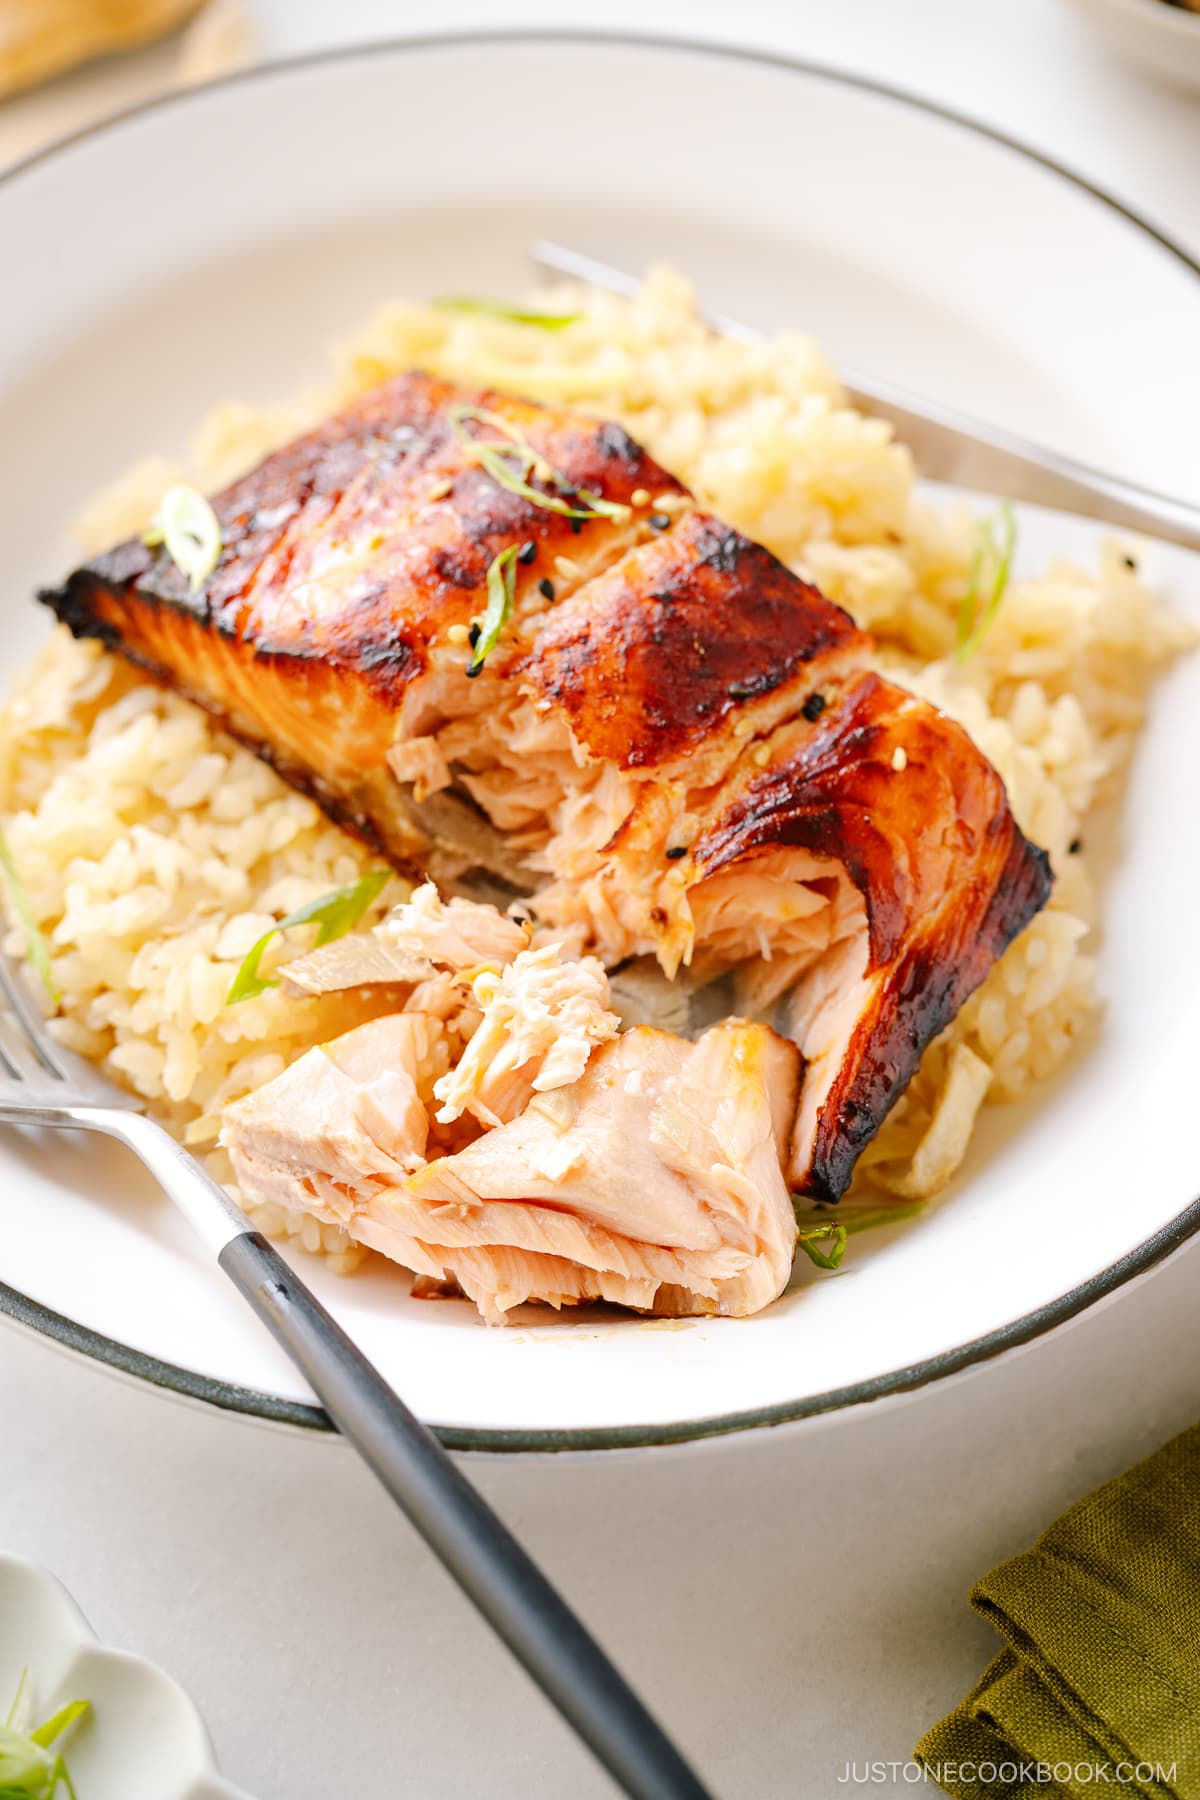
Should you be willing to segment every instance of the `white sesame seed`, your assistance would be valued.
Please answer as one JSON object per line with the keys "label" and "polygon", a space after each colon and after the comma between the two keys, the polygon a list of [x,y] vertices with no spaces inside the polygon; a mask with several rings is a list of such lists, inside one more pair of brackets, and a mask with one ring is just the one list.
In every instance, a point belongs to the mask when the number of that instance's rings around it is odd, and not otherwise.
{"label": "white sesame seed", "polygon": [[449,628],[447,634],[448,641],[454,645],[464,645],[469,643],[470,635],[468,626],[463,623],[454,623]]}
{"label": "white sesame seed", "polygon": [[761,768],[766,766],[769,760],[769,748],[765,745],[760,745],[752,752],[752,760],[757,766]]}
{"label": "white sesame seed", "polygon": [[554,566],[557,572],[563,579],[568,580],[577,578],[581,572],[578,564],[566,557],[560,555],[554,557]]}
{"label": "white sesame seed", "polygon": [[732,727],[732,734],[737,739],[745,739],[751,736],[754,730],[754,724],[748,719],[743,717],[735,720]]}
{"label": "white sesame seed", "polygon": [[431,502],[443,499],[451,492],[453,482],[451,478],[445,478],[433,484],[428,491],[427,498]]}
{"label": "white sesame seed", "polygon": [[640,508],[648,506],[651,498],[649,491],[643,487],[639,487],[632,492],[630,500],[633,507]]}
{"label": "white sesame seed", "polygon": [[908,759],[905,749],[901,746],[896,746],[891,759],[891,766],[894,771],[901,772],[906,768]]}

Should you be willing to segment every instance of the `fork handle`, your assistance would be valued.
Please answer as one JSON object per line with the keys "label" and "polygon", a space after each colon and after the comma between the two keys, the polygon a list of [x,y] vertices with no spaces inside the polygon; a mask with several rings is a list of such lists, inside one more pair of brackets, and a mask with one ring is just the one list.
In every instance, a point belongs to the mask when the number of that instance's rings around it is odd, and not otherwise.
{"label": "fork handle", "polygon": [[[414,1414],[270,1243],[256,1231],[231,1198],[163,1127],[140,1112],[84,1102],[43,1108],[43,1123],[98,1129],[131,1147],[214,1252],[221,1267],[305,1377],[339,1430],[351,1442],[441,1562],[535,1681],[632,1800],[712,1800],[650,1713],[549,1581],[450,1458],[434,1434]],[[20,1116],[28,1121],[37,1111],[26,1106]]]}
{"label": "fork handle", "polygon": [[[842,369],[843,384],[853,404],[890,422],[913,452],[921,475],[1019,501],[1055,507],[1200,551],[1200,508],[1186,501],[1154,492],[1019,436],[866,375]],[[538,239],[529,248],[534,265],[599,288],[632,297],[642,286],[637,275],[560,244]],[[719,334],[741,342],[762,343],[766,334],[719,313],[707,312],[707,323]]]}
{"label": "fork handle", "polygon": [[273,1247],[256,1231],[245,1229],[219,1251],[218,1262],[312,1386],[332,1420],[356,1448],[435,1554],[541,1688],[625,1791],[638,1800],[706,1800],[706,1791],[640,1700],[543,1573],[450,1458],[435,1436],[409,1409]]}

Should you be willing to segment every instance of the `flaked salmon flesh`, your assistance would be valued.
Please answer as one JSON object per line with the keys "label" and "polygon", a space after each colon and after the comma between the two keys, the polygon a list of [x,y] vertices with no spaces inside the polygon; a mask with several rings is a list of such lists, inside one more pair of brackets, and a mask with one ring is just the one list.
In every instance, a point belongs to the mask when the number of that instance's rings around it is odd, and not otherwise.
{"label": "flaked salmon flesh", "polygon": [[[542,974],[581,956],[613,970],[656,962],[667,978],[730,983],[737,1010],[771,1019],[801,1052],[795,1108],[776,1138],[788,1187],[827,1203],[844,1193],[858,1155],[916,1070],[921,1054],[1049,895],[1049,861],[1016,828],[999,775],[956,723],[873,671],[871,642],[850,617],[768,552],[709,514],[617,425],[412,373],[384,383],[213,498],[224,541],[217,567],[195,594],[164,550],[129,540],[41,596],[77,634],[97,637],[205,707],[350,828],[374,840],[403,872],[431,876],[445,892],[524,894],[534,934],[496,913],[455,967],[409,923],[402,941],[378,932],[355,952],[334,944],[294,970],[297,991],[358,957],[358,980],[423,985],[430,1014],[483,1020],[520,957],[556,947]],[[479,1072],[495,1056],[486,1030],[473,1057],[460,1032],[434,1105],[481,1133],[455,1154],[483,1163],[541,1117],[535,1077],[511,1063],[489,1101]],[[550,1247],[509,1244],[507,1273],[481,1274],[488,1242],[455,1245],[458,1267],[429,1254],[410,1266],[492,1300],[522,1290],[517,1254],[548,1258],[533,1286],[560,1300],[594,1295],[598,1278]],[[469,675],[494,559],[512,549],[513,613],[480,667]],[[649,1038],[583,1034],[572,1086]],[[480,454],[520,441],[535,457],[525,493],[512,491]],[[497,987],[482,999],[458,979],[477,952]],[[435,1156],[403,1182],[423,1182],[472,1179]],[[509,1023],[537,1012],[531,976],[511,1001]],[[713,1301],[700,1283],[664,1279],[656,1289]],[[519,1204],[487,1191],[469,1205]],[[628,1275],[630,1304],[651,1277]]]}
{"label": "flaked salmon flesh", "polygon": [[[763,1025],[732,1020],[711,1029],[696,1043],[642,1026],[603,1042],[575,1083],[536,1094],[513,1120],[483,1133],[458,1153],[421,1161],[416,1126],[398,1127],[416,1089],[412,1014],[382,1017],[307,1055],[265,1087],[227,1110],[223,1137],[244,1195],[336,1224],[421,1276],[455,1283],[493,1324],[527,1300],[564,1304],[603,1299],[651,1312],[748,1315],[777,1298],[790,1272],[797,1229],[780,1159],[800,1072],[797,1048]],[[383,1080],[397,1084],[392,1109],[381,1105]]]}

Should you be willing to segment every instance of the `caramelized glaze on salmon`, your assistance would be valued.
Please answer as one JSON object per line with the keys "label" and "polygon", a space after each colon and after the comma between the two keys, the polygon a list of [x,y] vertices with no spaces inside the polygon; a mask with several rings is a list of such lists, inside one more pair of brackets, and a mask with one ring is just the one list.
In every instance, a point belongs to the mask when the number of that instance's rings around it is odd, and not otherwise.
{"label": "caramelized glaze on salmon", "polygon": [[794,1189],[825,1201],[836,1200],[847,1185],[858,1153],[877,1129],[895,1093],[906,1085],[926,1044],[944,1028],[1049,891],[1047,859],[1029,846],[1011,820],[1001,779],[959,726],[928,705],[869,671],[849,688],[836,712],[782,728],[770,741],[768,766],[732,789],[696,845],[692,857],[702,878],[692,903],[720,876],[744,886],[764,859],[772,860],[776,889],[790,880],[829,892],[830,936],[815,955],[790,971],[786,1020],[806,1059],[804,1091],[792,1136],[790,1175]]}
{"label": "caramelized glaze on salmon", "polygon": [[[870,671],[871,643],[851,619],[764,549],[709,515],[619,427],[493,393],[464,392],[415,372],[384,384],[214,498],[225,544],[216,569],[196,595],[163,550],[126,542],[41,596],[77,634],[96,636],[205,706],[346,824],[376,840],[398,865],[450,883],[484,871],[524,891],[543,936],[612,966],[654,956],[668,976],[731,977],[741,1010],[769,1016],[799,1045],[805,1061],[787,1168],[795,1190],[833,1201],[846,1188],[857,1155],[913,1074],[922,1052],[1049,894],[1048,861],[1017,830],[999,777],[963,731],[943,715]],[[516,546],[514,611],[474,678],[467,634],[486,608],[489,564]],[[571,519],[506,486],[480,464],[480,444],[510,445],[516,436],[539,458],[529,478],[542,494],[603,515]]]}
{"label": "caramelized glaze on salmon", "polygon": [[[581,525],[500,487],[469,455],[470,424],[455,429],[452,406],[474,403],[502,418],[572,483],[620,504],[643,486],[657,495],[682,491],[621,429],[492,394],[465,394],[417,373],[396,379],[273,455],[214,499],[224,544],[218,566],[196,595],[164,549],[131,540],[72,575],[62,588],[41,596],[77,634],[99,637],[200,703],[344,823],[377,839],[400,863],[424,867],[446,849],[415,817],[385,761],[406,713],[421,709],[420,679],[436,667],[450,627],[467,625],[482,606],[488,566],[497,552],[514,542],[536,546],[536,563],[520,565],[521,591],[538,600],[537,581],[552,577],[559,595],[620,555],[637,531],[608,518]],[[555,557],[570,558],[579,574],[563,576]]]}

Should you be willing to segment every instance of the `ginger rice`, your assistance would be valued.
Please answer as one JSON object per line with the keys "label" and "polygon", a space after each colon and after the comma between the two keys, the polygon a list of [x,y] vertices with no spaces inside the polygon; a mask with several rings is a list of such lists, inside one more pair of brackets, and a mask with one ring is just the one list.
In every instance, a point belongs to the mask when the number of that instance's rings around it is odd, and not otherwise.
{"label": "ginger rice", "polygon": [[[159,458],[140,465],[94,501],[78,525],[89,554],[143,527],[168,484],[183,477],[212,490],[352,395],[406,368],[575,406],[620,421],[712,511],[763,543],[876,634],[881,666],[959,720],[1003,775],[1020,828],[1050,853],[1056,879],[1052,898],[924,1057],[918,1076],[860,1162],[855,1189],[919,1200],[940,1190],[963,1160],[981,1104],[1019,1098],[1065,1063],[1099,1007],[1090,941],[1097,921],[1088,853],[1089,821],[1110,796],[1138,735],[1153,674],[1194,639],[1190,627],[1157,604],[1117,544],[1106,543],[1092,572],[1061,561],[1037,577],[1012,581],[982,646],[963,664],[955,660],[956,614],[969,580],[978,520],[965,506],[936,510],[915,491],[912,458],[886,425],[852,409],[812,340],[791,333],[754,345],[715,338],[702,324],[685,280],[660,268],[633,300],[558,292],[552,304],[583,307],[579,320],[558,332],[415,304],[390,305],[336,354],[333,385],[300,406],[267,411],[227,402],[200,427],[189,471]],[[378,866],[378,859],[192,706],[92,643],[76,643],[59,627],[0,715],[0,806],[10,847],[48,947],[61,1009],[52,1030],[135,1092],[236,1191],[215,1140],[221,1108],[273,1077],[305,1050],[368,1017],[370,1002],[352,997],[289,998],[278,988],[231,1008],[224,997],[248,948],[287,911]],[[307,1218],[295,1228],[269,1206],[255,1220],[350,1269],[361,1253],[339,1230]],[[379,912],[407,891],[398,880],[378,900]]]}

